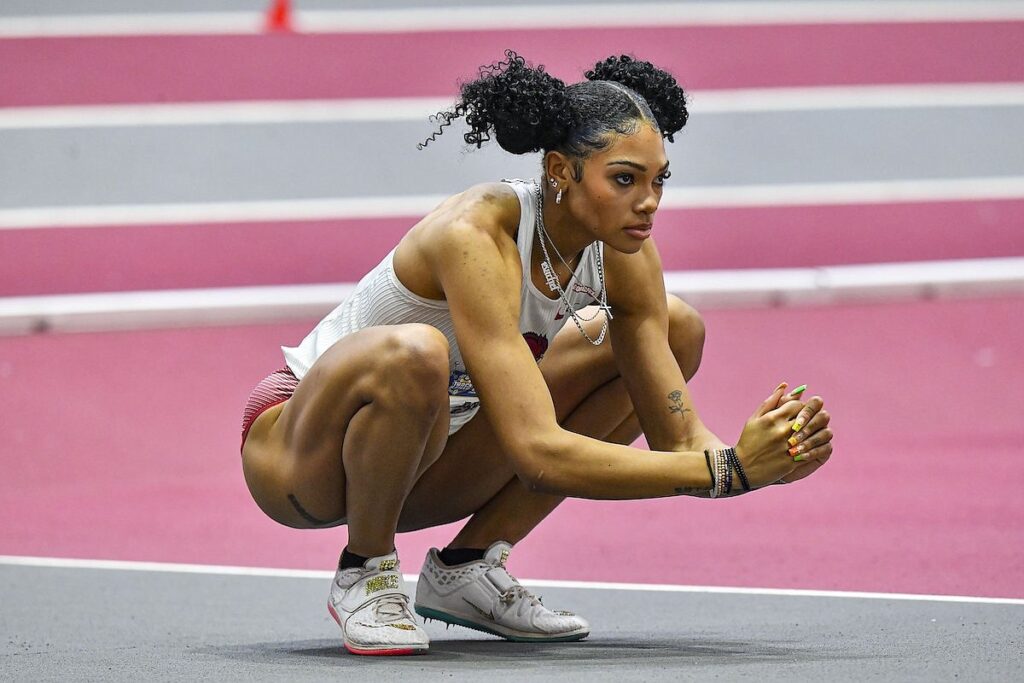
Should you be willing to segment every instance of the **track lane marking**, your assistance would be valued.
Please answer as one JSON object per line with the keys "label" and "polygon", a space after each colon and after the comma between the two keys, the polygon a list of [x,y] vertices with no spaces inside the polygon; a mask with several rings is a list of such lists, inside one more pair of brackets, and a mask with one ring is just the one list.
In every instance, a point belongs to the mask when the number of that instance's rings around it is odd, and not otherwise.
{"label": "track lane marking", "polygon": [[[430,31],[469,31],[495,29],[525,29],[668,26],[724,26],[753,25],[1018,21],[1024,19],[1024,3],[1013,0],[980,0],[968,3],[891,0],[882,3],[857,0],[824,3],[811,0],[795,0],[771,3],[755,2],[641,2],[626,4],[583,4],[564,7],[542,5],[429,7],[376,10],[296,10],[292,24],[298,33],[400,33]],[[0,17],[0,39],[96,36],[159,35],[245,35],[265,32],[265,15],[261,12],[195,12],[187,13],[20,16]]]}
{"label": "track lane marking", "polygon": [[[862,300],[1013,295],[1024,294],[1024,257],[1015,257],[794,268],[688,271],[664,272],[666,289],[699,307],[757,307],[787,305],[815,305]],[[161,328],[183,326],[242,324],[320,318],[339,304],[355,288],[355,283],[181,289],[0,298],[0,335],[30,334],[36,332],[78,332]]]}
{"label": "track lane marking", "polygon": [[[1024,599],[996,597],[822,590],[653,584],[612,582],[570,581],[521,579],[521,583],[528,586],[593,590],[609,590],[768,596],[886,600],[1010,605],[1024,606]],[[0,556],[0,566],[13,566],[70,569],[156,572],[236,576],[330,580],[335,574],[331,571],[173,563],[104,560],[21,556]],[[407,574],[404,580],[416,582],[418,575]]]}
{"label": "track lane marking", "polygon": [[[431,115],[451,107],[454,99],[441,97],[397,97],[393,98],[353,98],[294,100],[257,100],[253,101],[9,107],[0,109],[0,130],[218,125],[362,121],[379,122],[406,121],[427,121]],[[752,112],[1014,106],[1024,106],[1024,83],[1003,83],[896,84],[853,86],[788,87],[690,91],[689,106],[691,114],[714,114]]]}
{"label": "track lane marking", "polygon": [[[144,226],[230,222],[263,223],[274,221],[325,220],[401,217],[423,217],[446,199],[447,195],[426,195],[264,200],[212,202],[22,207],[0,209],[0,230],[81,227]],[[995,200],[1024,198],[1024,176],[982,177],[835,182],[674,187],[665,190],[659,209],[697,209],[747,207],[800,206]]]}

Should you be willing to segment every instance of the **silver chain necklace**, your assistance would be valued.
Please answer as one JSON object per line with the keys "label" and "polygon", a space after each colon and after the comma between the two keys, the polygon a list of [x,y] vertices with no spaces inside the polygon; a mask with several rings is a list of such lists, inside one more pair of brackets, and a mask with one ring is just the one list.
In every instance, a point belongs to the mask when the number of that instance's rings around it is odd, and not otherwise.
{"label": "silver chain necklace", "polygon": [[[605,338],[612,315],[607,302],[607,290],[605,283],[602,251],[599,247],[595,252],[598,273],[601,289],[599,308],[591,317],[587,318],[579,315],[572,305],[556,274],[546,246],[546,241],[550,242],[559,259],[572,274],[569,283],[575,276],[574,270],[567,264],[548,234],[543,219],[543,187],[535,181],[534,185],[537,209],[536,228],[543,255],[541,267],[545,280],[550,290],[557,293],[582,336],[594,346],[600,345]],[[596,340],[590,337],[583,327],[582,322],[591,322],[602,312],[604,313],[604,320],[600,334]]]}
{"label": "silver chain necklace", "polygon": [[[556,255],[560,261],[567,269],[571,273],[570,282],[575,278],[575,265],[571,266],[566,261],[549,235],[543,222],[543,218],[539,211],[542,207],[538,207],[538,214],[540,218],[539,224],[544,236],[550,244]],[[543,239],[541,243],[543,248]],[[577,257],[574,257],[574,262]]]}

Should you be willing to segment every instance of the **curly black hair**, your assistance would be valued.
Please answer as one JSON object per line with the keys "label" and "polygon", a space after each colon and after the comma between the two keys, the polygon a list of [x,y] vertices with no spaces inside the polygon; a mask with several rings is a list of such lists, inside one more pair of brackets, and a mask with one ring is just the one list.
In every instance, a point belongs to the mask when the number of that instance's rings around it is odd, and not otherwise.
{"label": "curly black hair", "polygon": [[621,84],[643,99],[664,137],[670,142],[674,142],[674,134],[684,127],[688,119],[685,92],[672,75],[645,61],[639,61],[628,55],[623,55],[616,57],[609,57],[584,74],[589,81],[607,81]]}
{"label": "curly black hair", "polygon": [[610,144],[610,133],[631,134],[643,123],[653,125],[671,142],[688,119],[685,93],[672,76],[649,63],[626,55],[609,57],[585,73],[586,81],[569,85],[545,72],[544,66],[530,67],[524,58],[511,50],[505,50],[506,60],[482,67],[476,79],[462,84],[460,99],[452,109],[438,113],[431,120],[441,122],[437,130],[417,147],[421,149],[434,140],[456,119],[465,117],[470,130],[463,135],[467,144],[479,146],[493,138],[504,150],[514,154],[556,150],[580,160]]}

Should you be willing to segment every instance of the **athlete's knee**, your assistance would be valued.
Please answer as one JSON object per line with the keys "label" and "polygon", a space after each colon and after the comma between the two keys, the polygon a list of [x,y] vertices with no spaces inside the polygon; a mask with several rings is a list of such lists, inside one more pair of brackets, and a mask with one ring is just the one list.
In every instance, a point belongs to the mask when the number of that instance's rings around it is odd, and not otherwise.
{"label": "athlete's knee", "polygon": [[703,344],[705,336],[705,324],[703,318],[697,310],[673,294],[667,294],[667,301],[670,325],[670,336],[675,338],[676,343],[688,345]]}
{"label": "athlete's knee", "polygon": [[706,330],[704,321],[698,311],[675,295],[668,294],[667,299],[669,322],[669,344],[687,380],[695,374],[700,365],[705,339]]}
{"label": "athlete's knee", "polygon": [[449,347],[446,337],[434,327],[421,324],[395,326],[389,330],[376,359],[375,381],[380,392],[390,397],[398,398],[407,405],[421,402],[430,407],[436,408],[446,399],[449,376]]}

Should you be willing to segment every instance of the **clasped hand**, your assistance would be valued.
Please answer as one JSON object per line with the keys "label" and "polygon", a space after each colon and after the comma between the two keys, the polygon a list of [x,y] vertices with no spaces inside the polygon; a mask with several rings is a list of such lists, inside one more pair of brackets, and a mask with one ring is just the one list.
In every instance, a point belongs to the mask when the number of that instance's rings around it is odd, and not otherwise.
{"label": "clasped hand", "polygon": [[788,383],[782,383],[759,407],[746,423],[736,447],[736,451],[752,487],[757,488],[776,483],[789,483],[807,477],[827,462],[831,455],[833,433],[828,427],[830,416],[824,409],[821,397],[815,396],[804,402],[795,393],[787,393]]}

